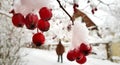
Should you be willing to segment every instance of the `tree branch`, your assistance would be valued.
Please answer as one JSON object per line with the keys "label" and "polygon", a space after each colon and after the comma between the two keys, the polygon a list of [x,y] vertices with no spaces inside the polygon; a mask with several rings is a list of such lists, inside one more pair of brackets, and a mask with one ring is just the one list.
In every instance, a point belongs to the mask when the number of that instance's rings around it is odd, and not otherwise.
{"label": "tree branch", "polygon": [[58,3],[60,7],[69,17],[72,22],[72,24],[74,24],[73,20],[71,16],[64,8],[61,4],[59,0],[57,0]]}
{"label": "tree branch", "polygon": [[104,1],[98,0],[99,2],[105,5],[109,6],[109,4],[102,2]]}

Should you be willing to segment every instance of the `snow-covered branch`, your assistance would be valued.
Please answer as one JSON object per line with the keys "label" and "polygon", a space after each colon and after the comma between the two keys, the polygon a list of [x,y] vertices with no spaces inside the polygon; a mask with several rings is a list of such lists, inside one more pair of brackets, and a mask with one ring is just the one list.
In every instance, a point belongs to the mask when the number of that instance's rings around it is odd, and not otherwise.
{"label": "snow-covered branch", "polygon": [[0,14],[4,15],[10,18],[12,17],[12,15],[5,11],[1,10],[0,9]]}
{"label": "snow-covered branch", "polygon": [[98,0],[99,2],[105,5],[109,6],[111,4],[108,4],[100,0]]}

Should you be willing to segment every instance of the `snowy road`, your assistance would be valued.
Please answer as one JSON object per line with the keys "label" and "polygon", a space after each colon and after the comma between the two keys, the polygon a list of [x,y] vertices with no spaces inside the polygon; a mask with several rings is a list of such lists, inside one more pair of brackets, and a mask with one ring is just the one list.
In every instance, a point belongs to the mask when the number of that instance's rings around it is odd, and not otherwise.
{"label": "snowy road", "polygon": [[[25,54],[29,54],[21,59],[24,61],[23,64],[30,65],[81,65],[79,64],[74,61],[72,62],[68,61],[66,57],[66,53],[62,56],[64,56],[64,60],[63,61],[65,62],[61,63],[58,63],[57,60],[57,56],[55,52],[56,51],[50,51],[37,49],[25,48],[24,48],[21,50],[23,55]],[[85,64],[82,65],[120,65],[120,64],[109,62],[111,61],[105,60],[96,59],[89,57],[88,56],[87,61]]]}

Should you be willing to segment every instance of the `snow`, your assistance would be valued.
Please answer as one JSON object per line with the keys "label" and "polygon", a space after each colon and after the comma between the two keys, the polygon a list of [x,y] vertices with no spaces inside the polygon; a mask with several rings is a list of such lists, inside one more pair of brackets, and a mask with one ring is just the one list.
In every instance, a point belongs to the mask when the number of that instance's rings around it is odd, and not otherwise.
{"label": "snow", "polygon": [[[52,0],[47,1],[49,0],[35,0],[35,2],[34,4],[34,0],[15,0],[14,2],[14,6],[13,7],[16,13],[21,13],[26,16],[28,13],[32,12],[38,14],[35,12],[38,12],[40,8],[45,7],[49,7],[49,5],[51,1]],[[29,1],[29,2],[28,3],[28,1]]]}
{"label": "snow", "polygon": [[[79,64],[74,61],[72,62],[67,60],[66,56],[67,52],[67,50],[63,55],[63,63],[58,63],[57,60],[57,56],[54,50],[49,50],[51,51],[45,50],[36,49],[28,48],[22,48],[21,51],[22,52],[21,55],[23,55],[28,54],[26,56],[22,57],[22,61],[23,60],[25,61],[21,64],[32,65],[81,65]],[[120,65],[119,63],[117,64],[118,63],[113,63],[107,60],[104,60],[98,59],[88,56],[87,58],[87,62],[84,64],[82,65]]]}
{"label": "snow", "polygon": [[89,32],[87,27],[86,27],[85,23],[83,23],[81,22],[82,18],[80,17],[78,17],[75,21],[73,28],[73,29],[72,33],[73,31],[72,36],[72,46],[75,48],[79,46],[81,42],[82,43],[88,43]]}

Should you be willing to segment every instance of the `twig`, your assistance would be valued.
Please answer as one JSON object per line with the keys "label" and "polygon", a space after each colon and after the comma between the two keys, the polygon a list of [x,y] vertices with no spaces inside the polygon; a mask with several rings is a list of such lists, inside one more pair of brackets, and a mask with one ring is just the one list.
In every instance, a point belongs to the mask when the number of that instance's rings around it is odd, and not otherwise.
{"label": "twig", "polygon": [[61,4],[59,0],[56,1],[58,2],[60,7],[69,17],[72,22],[73,25],[74,23],[74,22],[71,16],[64,8]]}
{"label": "twig", "polygon": [[104,1],[98,0],[100,4],[101,3],[105,5],[109,6],[109,4],[102,2]]}

